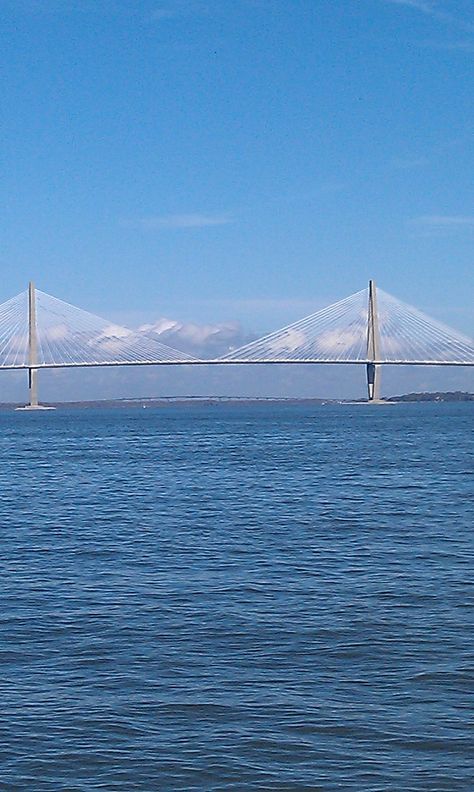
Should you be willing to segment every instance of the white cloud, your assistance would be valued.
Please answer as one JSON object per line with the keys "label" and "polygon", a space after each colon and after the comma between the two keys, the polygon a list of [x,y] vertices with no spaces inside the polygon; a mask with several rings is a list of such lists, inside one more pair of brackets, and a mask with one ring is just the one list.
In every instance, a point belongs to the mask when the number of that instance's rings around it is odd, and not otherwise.
{"label": "white cloud", "polygon": [[149,15],[150,20],[155,21],[160,21],[166,19],[170,19],[176,16],[177,12],[170,8],[166,8],[162,7],[163,8],[158,8],[151,12],[150,17]]}
{"label": "white cloud", "polygon": [[117,325],[111,324],[103,329],[101,333],[97,335],[97,340],[101,341],[103,339],[120,339],[127,338],[134,333],[127,328]]}
{"label": "white cloud", "polygon": [[148,336],[158,336],[161,342],[187,353],[208,358],[217,357],[251,340],[243,333],[239,323],[233,322],[214,324],[185,323],[165,318],[161,318],[154,322],[141,325],[138,329],[137,334],[144,334]]}
{"label": "white cloud", "polygon": [[136,224],[137,226],[147,230],[164,229],[182,229],[197,228],[226,225],[235,221],[232,215],[228,213],[211,214],[203,213],[189,213],[187,214],[174,214],[144,217],[138,220]]}
{"label": "white cloud", "polygon": [[47,327],[44,334],[48,341],[54,341],[61,340],[67,337],[71,332],[69,327],[66,324],[62,323],[54,325]]}
{"label": "white cloud", "polygon": [[295,351],[306,344],[308,340],[306,334],[299,330],[290,328],[276,338],[272,339],[268,342],[268,347],[272,352],[287,351]]}
{"label": "white cloud", "polygon": [[392,165],[395,169],[400,170],[404,170],[408,171],[422,167],[428,164],[428,158],[421,156],[417,157],[400,157],[392,159]]}
{"label": "white cloud", "polygon": [[432,0],[383,0],[384,3],[412,9],[441,22],[469,32],[474,32],[474,27],[472,23],[454,15],[449,11],[445,10],[439,3]]}
{"label": "white cloud", "polygon": [[354,329],[339,329],[329,330],[320,335],[319,342],[320,348],[329,352],[335,352],[341,350],[348,351],[355,345],[363,343],[366,338],[366,329],[356,328]]}
{"label": "white cloud", "polygon": [[385,0],[385,2],[395,5],[405,6],[419,11],[426,14],[432,15],[437,13],[437,9],[435,5],[427,0]]}
{"label": "white cloud", "polygon": [[180,323],[175,320],[171,320],[164,317],[153,323],[142,324],[138,329],[138,332],[153,332],[159,335],[171,331],[175,331],[181,327]]}
{"label": "white cloud", "polygon": [[426,40],[418,42],[418,46],[428,49],[444,52],[470,53],[474,52],[474,41],[468,40],[440,41]]}
{"label": "white cloud", "polygon": [[206,2],[202,2],[202,0],[162,0],[153,11],[148,15],[151,21],[159,21],[170,19],[181,16],[204,14],[209,12],[209,8]]}
{"label": "white cloud", "polygon": [[427,215],[414,218],[410,221],[412,225],[423,226],[433,228],[466,227],[474,227],[474,215]]}

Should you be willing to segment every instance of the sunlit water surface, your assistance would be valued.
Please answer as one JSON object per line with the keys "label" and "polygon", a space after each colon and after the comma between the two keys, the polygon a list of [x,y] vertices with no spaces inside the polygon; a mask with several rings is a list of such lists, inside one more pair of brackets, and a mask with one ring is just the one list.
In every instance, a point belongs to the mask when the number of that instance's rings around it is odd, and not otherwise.
{"label": "sunlit water surface", "polygon": [[474,788],[473,723],[474,689],[473,577],[474,405],[423,405],[314,407],[287,405],[165,407],[161,409],[57,411],[53,414],[1,414],[0,419],[1,486],[0,609],[0,789],[37,791],[142,790],[367,790],[472,792]]}

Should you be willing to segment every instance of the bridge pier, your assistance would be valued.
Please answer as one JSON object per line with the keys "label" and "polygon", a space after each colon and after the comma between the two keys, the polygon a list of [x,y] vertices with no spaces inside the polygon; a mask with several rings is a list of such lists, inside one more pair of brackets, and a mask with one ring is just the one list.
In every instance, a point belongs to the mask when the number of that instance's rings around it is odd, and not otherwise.
{"label": "bridge pier", "polygon": [[38,370],[34,368],[28,368],[28,379],[29,401],[29,407],[34,409],[38,407]]}
{"label": "bridge pier", "polygon": [[28,383],[29,403],[24,406],[16,408],[17,410],[24,411],[33,411],[52,410],[56,408],[52,407],[46,406],[40,404],[38,400],[38,368],[28,368]]}
{"label": "bridge pier", "polygon": [[380,402],[380,392],[381,366],[374,363],[368,363],[366,368],[367,374],[368,402]]}

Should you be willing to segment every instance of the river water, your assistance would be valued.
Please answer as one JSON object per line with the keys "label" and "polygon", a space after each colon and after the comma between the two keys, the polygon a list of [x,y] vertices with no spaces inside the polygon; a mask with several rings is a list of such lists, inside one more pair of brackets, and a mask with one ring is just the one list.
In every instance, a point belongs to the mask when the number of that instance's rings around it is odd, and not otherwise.
{"label": "river water", "polygon": [[0,414],[0,704],[0,789],[17,791],[164,790],[320,790],[470,792],[474,789],[473,717],[474,697],[474,533],[474,403],[375,406],[235,405],[169,406],[157,409],[65,410],[45,414]]}

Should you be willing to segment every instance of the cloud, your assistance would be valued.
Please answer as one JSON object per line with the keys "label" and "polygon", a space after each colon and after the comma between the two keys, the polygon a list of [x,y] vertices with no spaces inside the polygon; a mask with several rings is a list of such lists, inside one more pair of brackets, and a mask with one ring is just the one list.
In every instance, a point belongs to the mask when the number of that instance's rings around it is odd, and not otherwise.
{"label": "cloud", "polygon": [[295,315],[298,319],[298,315],[309,315],[324,307],[328,304],[328,300],[321,299],[316,301],[315,299],[287,298],[258,297],[256,298],[228,299],[221,299],[217,300],[213,299],[200,301],[201,305],[214,307],[216,305],[223,308],[228,312],[243,312],[256,315],[256,318],[266,312],[271,315],[278,314],[288,314]]}
{"label": "cloud", "polygon": [[471,227],[474,228],[474,215],[425,215],[413,219],[409,222],[413,225],[435,228]]}
{"label": "cloud", "polygon": [[306,334],[299,330],[294,328],[288,328],[276,337],[269,340],[267,344],[271,352],[281,352],[285,351],[292,352],[297,350],[306,345],[308,341]]}
{"label": "cloud", "polygon": [[335,353],[340,351],[344,352],[349,350],[355,346],[363,344],[366,340],[366,331],[365,327],[359,328],[356,327],[355,329],[345,328],[329,330],[320,335],[319,341],[319,345],[322,350]]}
{"label": "cloud", "polygon": [[428,49],[432,49],[437,51],[466,53],[470,53],[474,52],[474,41],[470,40],[439,41],[426,40],[418,42],[418,46]]}
{"label": "cloud", "polygon": [[102,332],[97,336],[97,340],[108,339],[118,339],[127,338],[132,335],[132,331],[125,327],[113,324],[110,324],[102,330]]}
{"label": "cloud", "polygon": [[423,14],[446,24],[451,25],[469,32],[474,32],[474,25],[454,15],[450,12],[441,7],[439,3],[431,0],[383,0],[384,3],[403,7],[417,11]]}
{"label": "cloud", "polygon": [[161,7],[156,9],[150,13],[149,18],[153,21],[159,21],[172,18],[176,16],[178,12],[170,8]]}
{"label": "cloud", "polygon": [[423,166],[427,165],[429,161],[427,157],[399,157],[392,160],[392,165],[394,169],[401,170],[409,170],[416,169]]}
{"label": "cloud", "polygon": [[67,337],[70,333],[70,329],[67,324],[61,323],[50,326],[44,331],[44,335],[47,341],[56,341],[61,340]]}
{"label": "cloud", "polygon": [[436,6],[428,0],[385,0],[385,2],[390,4],[404,6],[408,7],[429,15],[434,15],[438,13]]}
{"label": "cloud", "polygon": [[172,19],[180,16],[184,16],[192,14],[203,14],[208,13],[209,9],[207,3],[196,0],[162,0],[148,16],[149,20],[159,22],[165,20]]}
{"label": "cloud", "polygon": [[157,337],[161,342],[171,346],[196,357],[211,358],[219,357],[253,339],[248,334],[244,334],[239,323],[233,322],[214,324],[183,323],[173,319],[161,318],[154,322],[139,326],[137,333],[145,336]]}
{"label": "cloud", "polygon": [[213,214],[201,213],[189,213],[187,214],[171,214],[167,215],[143,217],[136,222],[137,226],[143,229],[152,230],[166,229],[168,230],[198,228],[227,225],[235,221],[233,216],[228,213]]}

